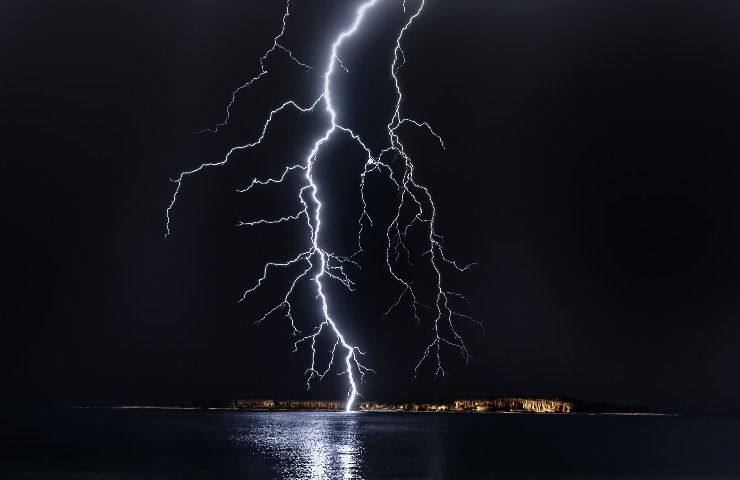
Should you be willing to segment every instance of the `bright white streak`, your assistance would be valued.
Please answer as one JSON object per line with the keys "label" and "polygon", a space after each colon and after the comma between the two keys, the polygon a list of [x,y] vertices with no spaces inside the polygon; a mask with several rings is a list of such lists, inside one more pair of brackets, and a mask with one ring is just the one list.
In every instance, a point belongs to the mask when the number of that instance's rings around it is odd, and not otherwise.
{"label": "bright white streak", "polygon": [[[348,398],[345,410],[350,412],[358,392],[352,369],[353,360],[362,373],[363,367],[359,363],[356,357],[356,348],[348,343],[329,314],[326,296],[321,281],[327,269],[326,254],[319,246],[319,235],[321,224],[320,213],[322,205],[318,197],[318,188],[312,176],[313,166],[321,146],[328,141],[337,128],[336,119],[336,113],[331,102],[331,93],[330,82],[338,59],[337,54],[340,47],[344,40],[356,32],[364,17],[366,11],[377,3],[377,0],[368,0],[357,9],[354,21],[350,28],[339,35],[333,43],[332,46],[327,69],[324,74],[324,87],[322,97],[331,122],[330,126],[322,138],[317,141],[307,159],[306,178],[310,184],[312,198],[316,206],[315,211],[313,236],[312,240],[313,248],[319,254],[320,264],[319,273],[314,277],[320,299],[325,323],[331,327],[342,346],[348,352],[345,358],[346,372],[350,386]],[[299,341],[309,338],[313,338],[320,333],[322,326],[320,326],[317,332]],[[334,350],[332,350],[332,360],[329,365],[333,364],[333,356]]]}
{"label": "bright white streak", "polygon": [[[256,284],[245,292],[241,300],[261,286],[272,268],[288,268],[301,262],[307,267],[294,278],[282,301],[257,320],[258,324],[275,312],[285,309],[295,335],[299,334],[292,317],[290,298],[298,282],[315,269],[314,260],[318,257],[318,272],[313,278],[321,305],[323,319],[311,334],[298,339],[294,344],[295,350],[303,342],[310,341],[312,353],[311,364],[306,371],[308,388],[314,377],[323,378],[332,367],[337,346],[341,345],[346,351],[343,374],[347,374],[349,387],[346,410],[350,411],[359,393],[353,371],[353,363],[361,377],[370,369],[363,366],[358,360],[359,348],[348,343],[330,314],[322,280],[324,276],[338,281],[351,290],[353,284],[342,268],[348,263],[357,265],[352,258],[339,256],[324,250],[320,245],[321,215],[322,204],[319,199],[318,186],[313,176],[313,168],[322,147],[337,130],[348,134],[368,155],[361,177],[360,188],[363,210],[359,220],[358,253],[362,251],[363,219],[373,222],[368,213],[364,189],[366,174],[383,171],[398,190],[399,200],[396,215],[387,230],[388,243],[386,253],[387,268],[391,276],[403,286],[402,292],[389,311],[400,304],[405,295],[409,294],[417,323],[421,323],[417,306],[437,311],[431,327],[435,337],[425,350],[414,370],[414,374],[434,350],[437,366],[435,376],[447,374],[442,366],[440,350],[443,344],[459,349],[467,362],[469,355],[466,346],[454,326],[453,318],[466,318],[483,327],[469,316],[453,311],[449,304],[450,297],[463,298],[460,294],[443,289],[439,261],[449,264],[458,271],[466,271],[471,265],[462,267],[445,255],[442,246],[442,237],[435,232],[436,209],[428,189],[414,180],[413,174],[414,166],[399,137],[397,130],[406,123],[426,130],[437,139],[444,149],[444,142],[428,123],[402,117],[400,113],[402,94],[397,73],[406,61],[401,45],[402,36],[421,12],[425,4],[424,0],[420,1],[418,9],[410,16],[396,38],[393,61],[390,70],[397,96],[394,113],[387,126],[389,146],[374,156],[361,137],[350,129],[337,123],[337,115],[332,103],[331,79],[337,63],[348,73],[348,69],[339,61],[338,52],[343,42],[358,30],[367,11],[377,4],[379,0],[368,0],[358,7],[352,24],[333,41],[325,73],[322,94],[308,107],[301,107],[292,99],[270,112],[259,137],[255,142],[232,148],[220,162],[206,163],[192,170],[183,172],[174,181],[177,185],[167,212],[167,236],[170,232],[170,214],[184,177],[199,172],[207,167],[225,165],[233,152],[253,148],[262,142],[275,115],[290,106],[303,113],[313,111],[321,101],[330,117],[330,124],[324,135],[315,142],[304,163],[287,166],[279,178],[253,179],[249,186],[237,191],[246,193],[254,187],[282,183],[293,170],[303,170],[306,183],[297,194],[303,207],[298,213],[276,219],[261,219],[237,224],[243,226],[286,223],[305,217],[310,234],[311,246],[288,261],[268,262]],[[418,225],[427,225],[429,246],[423,255],[428,255],[436,276],[437,292],[433,308],[420,302],[411,280],[404,279],[393,266],[399,255],[399,248],[404,249],[410,265],[410,252],[404,241],[410,229]],[[292,52],[277,42],[285,32],[290,0],[287,0],[282,30],[275,38],[272,46],[260,60],[261,72],[246,84],[235,91],[227,108],[226,119],[211,132],[228,123],[231,108],[239,91],[268,73],[263,65],[266,57],[277,49],[285,50],[295,62],[307,68],[293,56]],[[336,338],[328,366],[322,371],[316,370],[316,340],[327,327]],[[403,160],[404,168],[401,180],[397,180],[390,164],[382,161],[382,156],[391,153]],[[416,212],[410,222],[402,224],[402,213],[409,206]],[[309,204],[302,195],[308,190],[314,214],[311,219]],[[445,336],[441,331],[442,321],[452,336]],[[395,260],[391,261],[391,251],[395,247]],[[406,13],[406,0],[402,7]],[[398,65],[400,55],[403,63]]]}

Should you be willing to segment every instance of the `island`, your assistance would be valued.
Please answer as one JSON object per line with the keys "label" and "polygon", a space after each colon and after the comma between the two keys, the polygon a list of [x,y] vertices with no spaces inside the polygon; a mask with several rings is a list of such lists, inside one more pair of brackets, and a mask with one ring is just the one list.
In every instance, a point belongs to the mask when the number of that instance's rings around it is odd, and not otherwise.
{"label": "island", "polygon": [[[648,408],[634,406],[620,407],[598,402],[584,402],[572,399],[516,397],[492,397],[490,398],[458,399],[449,401],[426,402],[408,401],[367,401],[358,403],[353,409],[362,412],[479,412],[559,414],[578,413],[647,414],[651,412]],[[200,410],[284,411],[342,411],[345,407],[344,402],[332,400],[284,400],[262,399],[239,399],[228,401],[200,401],[188,406],[172,407],[123,406],[118,408],[156,408],[165,409],[170,408]]]}

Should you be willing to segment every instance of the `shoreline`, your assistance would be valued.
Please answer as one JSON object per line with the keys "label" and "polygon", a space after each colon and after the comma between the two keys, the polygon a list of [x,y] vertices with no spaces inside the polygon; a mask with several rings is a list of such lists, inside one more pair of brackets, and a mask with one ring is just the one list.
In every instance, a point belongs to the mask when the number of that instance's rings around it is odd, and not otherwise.
{"label": "shoreline", "polygon": [[136,410],[164,411],[230,412],[275,413],[297,412],[302,413],[315,413],[319,412],[343,414],[347,413],[356,414],[390,413],[395,414],[491,414],[514,415],[560,415],[583,416],[681,416],[677,413],[635,412],[588,412],[584,411],[568,412],[507,411],[503,410],[480,411],[466,410],[457,411],[453,410],[438,411],[432,410],[408,410],[380,409],[358,410],[349,412],[339,409],[297,409],[283,408],[285,409],[218,407],[168,406],[144,405],[119,405],[115,406],[80,406],[68,407],[74,409]]}

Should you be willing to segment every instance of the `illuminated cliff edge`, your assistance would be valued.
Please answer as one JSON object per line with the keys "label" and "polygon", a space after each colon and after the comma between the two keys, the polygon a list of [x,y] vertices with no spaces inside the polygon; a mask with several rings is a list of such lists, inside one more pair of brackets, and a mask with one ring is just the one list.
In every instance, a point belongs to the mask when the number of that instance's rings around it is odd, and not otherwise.
{"label": "illuminated cliff edge", "polygon": [[[450,402],[428,403],[406,402],[363,402],[357,405],[358,411],[426,412],[517,412],[540,413],[569,413],[574,411],[574,402],[567,400],[536,398],[503,397],[487,399],[463,399]],[[342,410],[344,406],[343,402],[314,400],[302,401],[280,401],[264,399],[242,399],[221,405],[204,403],[197,405],[202,408],[220,408],[240,410],[313,410],[336,411]]]}

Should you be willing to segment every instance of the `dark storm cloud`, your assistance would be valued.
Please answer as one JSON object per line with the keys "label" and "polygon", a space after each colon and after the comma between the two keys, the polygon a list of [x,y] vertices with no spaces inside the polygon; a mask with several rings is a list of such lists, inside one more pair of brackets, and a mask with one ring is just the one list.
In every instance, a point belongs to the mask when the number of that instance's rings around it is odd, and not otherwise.
{"label": "dark storm cloud", "polygon": [[[449,251],[459,258],[478,260],[477,268],[454,281],[473,301],[470,313],[487,324],[486,336],[467,331],[473,361],[467,368],[449,351],[450,378],[440,383],[410,375],[427,333],[402,312],[384,321],[377,318],[397,292],[371,250],[355,296],[332,288],[336,310],[370,353],[367,362],[378,372],[363,388],[368,397],[419,398],[506,394],[559,395],[668,409],[736,412],[740,392],[733,381],[738,375],[738,243],[737,144],[740,62],[736,6],[729,2],[620,2],[471,1],[431,3],[404,43],[408,61],[402,72],[407,112],[432,123],[447,143],[443,152],[427,139],[412,137],[420,177],[434,191]],[[241,156],[231,170],[209,172],[186,185],[174,216],[176,235],[164,242],[164,211],[174,186],[168,180],[180,171],[220,157],[228,147],[245,141],[285,92],[304,98],[319,81],[278,58],[272,65],[279,83],[265,83],[239,100],[237,127],[218,136],[193,136],[190,132],[221,121],[231,90],[256,73],[258,59],[278,25],[283,5],[267,2],[129,2],[125,4],[5,2],[3,6],[0,93],[4,153],[3,196],[4,298],[1,308],[4,401],[52,403],[169,402],[253,396],[304,396],[305,352],[293,354],[289,326],[278,317],[256,329],[252,324],[270,298],[236,304],[273,247],[288,250],[298,240],[291,230],[247,232],[233,226],[260,208],[291,208],[282,197],[267,193],[250,201],[233,193],[253,174],[270,171],[275,159],[301,154],[301,134],[290,122],[256,154]],[[366,83],[341,85],[352,122],[372,135],[373,119],[382,118],[387,84],[380,38],[367,33],[368,43],[354,47],[368,62],[362,70]],[[316,66],[325,60],[320,48],[349,14],[347,3],[298,2],[288,41],[304,61]],[[327,162],[327,194],[348,200],[330,214],[335,218],[354,217],[354,185],[341,181],[352,176],[352,147],[337,145],[340,155]],[[332,379],[309,394],[334,398],[341,389]],[[355,233],[332,225],[339,247]],[[376,100],[366,111],[360,102],[366,95]]]}

